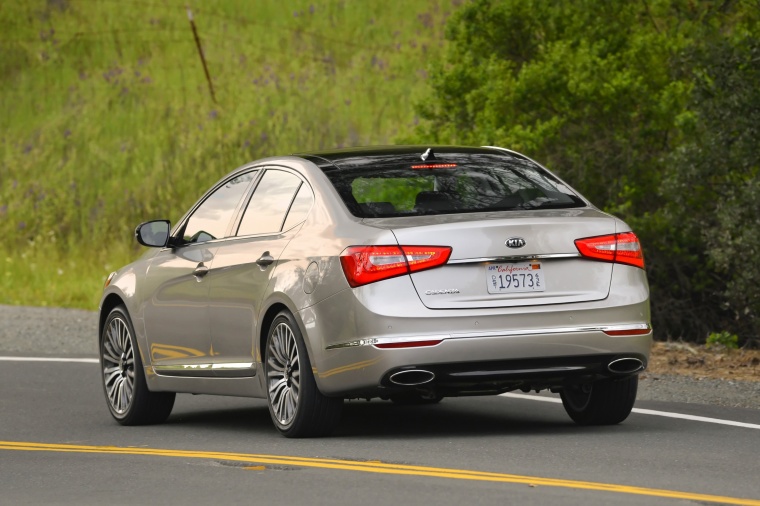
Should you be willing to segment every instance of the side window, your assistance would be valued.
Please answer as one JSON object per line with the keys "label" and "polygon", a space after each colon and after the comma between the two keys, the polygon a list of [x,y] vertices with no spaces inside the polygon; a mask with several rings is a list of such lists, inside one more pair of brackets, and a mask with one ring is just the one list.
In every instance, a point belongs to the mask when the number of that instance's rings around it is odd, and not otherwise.
{"label": "side window", "polygon": [[188,243],[199,243],[223,237],[236,208],[257,171],[252,171],[232,179],[213,192],[193,213],[186,224],[183,234],[183,239]]}
{"label": "side window", "polygon": [[290,208],[289,212],[282,230],[288,230],[305,219],[311,209],[313,202],[313,195],[310,187],[306,184],[302,184]]}
{"label": "side window", "polygon": [[269,169],[264,175],[254,191],[243,216],[237,234],[239,236],[272,233],[277,233],[281,231],[285,216],[293,200],[294,195],[301,184],[301,180],[294,175],[284,171]]}

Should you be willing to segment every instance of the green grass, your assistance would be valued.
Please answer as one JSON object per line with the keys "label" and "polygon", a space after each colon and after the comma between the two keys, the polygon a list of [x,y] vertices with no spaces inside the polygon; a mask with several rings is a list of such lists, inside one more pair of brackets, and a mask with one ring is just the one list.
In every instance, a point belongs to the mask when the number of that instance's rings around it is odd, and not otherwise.
{"label": "green grass", "polygon": [[[156,218],[178,219],[209,185],[237,166],[260,157],[297,151],[393,142],[394,137],[409,131],[415,121],[413,103],[426,86],[426,63],[441,53],[444,23],[458,0],[254,0],[183,1],[169,0],[50,0],[0,3],[0,238],[0,303],[95,308],[106,274],[141,254],[132,234],[137,223]],[[211,100],[184,6],[188,2],[192,8],[218,101]]]}

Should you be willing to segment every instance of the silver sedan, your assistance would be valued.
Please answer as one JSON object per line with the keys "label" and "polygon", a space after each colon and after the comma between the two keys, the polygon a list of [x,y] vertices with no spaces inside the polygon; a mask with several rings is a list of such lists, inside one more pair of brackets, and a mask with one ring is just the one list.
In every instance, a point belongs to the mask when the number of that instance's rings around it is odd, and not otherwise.
{"label": "silver sedan", "polygon": [[108,277],[100,305],[100,353],[104,391],[111,414],[122,425],[162,423],[171,413],[176,392],[267,398],[273,424],[286,437],[327,435],[338,425],[344,398],[379,398],[401,403],[432,404],[446,397],[548,389],[560,395],[568,415],[579,424],[616,424],[628,417],[636,397],[638,373],[646,368],[652,334],[644,259],[638,238],[624,222],[597,209],[567,184],[529,158],[507,149],[442,146],[395,146],[310,153],[262,159],[236,169],[210,188],[173,228],[166,219],[142,223],[135,231],[138,242],[152,249]]}

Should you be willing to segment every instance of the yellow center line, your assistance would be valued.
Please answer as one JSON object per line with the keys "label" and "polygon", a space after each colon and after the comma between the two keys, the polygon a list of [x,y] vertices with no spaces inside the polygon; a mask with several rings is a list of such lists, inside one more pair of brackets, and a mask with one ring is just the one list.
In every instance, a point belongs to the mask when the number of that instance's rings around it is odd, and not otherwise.
{"label": "yellow center line", "polygon": [[499,473],[386,463],[375,461],[357,461],[334,459],[254,454],[197,451],[107,446],[94,446],[24,442],[0,441],[0,450],[30,451],[155,456],[235,461],[256,464],[269,464],[399,475],[418,476],[479,481],[510,483],[589,490],[717,503],[746,506],[760,506],[760,500],[739,498],[632,486]]}

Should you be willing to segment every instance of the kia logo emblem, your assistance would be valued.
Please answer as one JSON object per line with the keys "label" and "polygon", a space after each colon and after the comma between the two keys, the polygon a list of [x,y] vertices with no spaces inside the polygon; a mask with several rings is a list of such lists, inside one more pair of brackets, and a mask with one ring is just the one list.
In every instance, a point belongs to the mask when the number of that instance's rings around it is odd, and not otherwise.
{"label": "kia logo emblem", "polygon": [[523,238],[518,237],[515,237],[507,239],[505,243],[507,247],[516,249],[525,246],[526,242]]}

